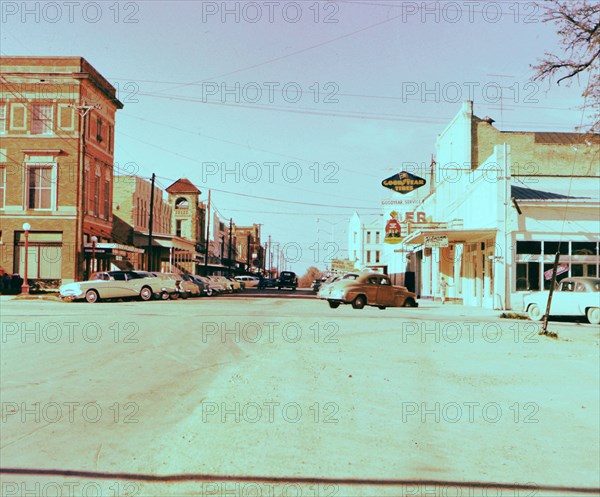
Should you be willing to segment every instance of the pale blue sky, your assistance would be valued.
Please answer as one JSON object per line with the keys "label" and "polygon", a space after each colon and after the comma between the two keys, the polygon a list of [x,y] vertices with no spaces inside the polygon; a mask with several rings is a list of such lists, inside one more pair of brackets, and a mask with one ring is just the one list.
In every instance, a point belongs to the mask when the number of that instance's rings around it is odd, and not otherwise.
{"label": "pale blue sky", "polygon": [[[581,122],[581,86],[576,82],[570,89],[547,85],[528,86],[531,64],[546,51],[558,51],[554,26],[541,23],[530,2],[455,2],[463,11],[452,10],[447,2],[425,2],[433,12],[422,18],[421,2],[381,1],[273,2],[273,23],[269,19],[268,2],[202,2],[198,1],[82,2],[73,8],[71,23],[67,4],[55,2],[59,9],[28,1],[29,14],[23,15],[23,2],[2,2],[1,50],[4,55],[82,55],[117,87],[125,107],[117,114],[115,163],[135,162],[141,177],[156,172],[163,186],[185,175],[203,189],[213,188],[213,202],[225,218],[232,217],[237,224],[263,223],[263,240],[269,234],[282,243],[299,243],[303,259],[291,267],[300,272],[315,260],[310,245],[330,241],[331,223],[336,223],[336,238],[344,246],[346,222],[355,207],[365,213],[376,213],[385,190],[379,182],[402,169],[402,162],[429,162],[436,138],[469,95],[467,83],[479,83],[473,94],[476,115],[493,117],[501,130],[573,131]],[[225,193],[218,190],[306,203],[348,206],[343,209],[268,201]],[[241,179],[211,173],[209,162],[235,169],[238,161]],[[230,87],[249,85],[238,103],[218,88],[224,82]],[[294,87],[303,89],[298,103],[287,102],[280,89],[291,82],[287,99],[295,97]],[[497,85],[506,87],[502,105],[492,102]],[[222,21],[222,6],[239,10],[239,23],[231,13]],[[282,173],[287,162],[296,162],[302,167],[300,180],[292,184],[297,169],[291,165]],[[436,83],[448,90],[433,102]],[[423,104],[422,84],[434,91]],[[252,87],[262,87],[262,97],[255,103]],[[258,169],[249,162],[259,163],[263,179],[253,183]],[[499,7],[503,12],[500,21],[491,23]],[[488,99],[481,93],[483,85],[489,84]],[[329,172],[338,183],[323,182]],[[258,14],[257,5],[262,10],[257,22],[248,22]],[[456,24],[448,21],[460,14],[463,18]],[[276,89],[270,103],[268,85]],[[303,15],[296,23],[290,22],[299,11]],[[324,101],[332,92],[337,102]],[[324,219],[318,234],[317,217]],[[323,23],[326,15],[337,23]],[[269,167],[275,172],[270,182]]]}

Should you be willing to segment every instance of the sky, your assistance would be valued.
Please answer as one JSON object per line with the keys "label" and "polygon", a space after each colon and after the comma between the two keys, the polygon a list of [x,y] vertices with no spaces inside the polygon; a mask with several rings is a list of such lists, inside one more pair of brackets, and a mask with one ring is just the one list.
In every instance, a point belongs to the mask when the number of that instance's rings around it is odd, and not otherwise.
{"label": "sky", "polygon": [[381,200],[390,196],[380,182],[412,163],[430,164],[437,136],[459,111],[463,100],[473,100],[475,115],[492,117],[500,130],[549,131],[574,131],[587,121],[580,108],[585,79],[561,86],[546,82],[532,82],[532,65],[546,52],[561,53],[554,24],[541,22],[543,12],[531,1],[331,1],[106,1],[94,2],[1,2],[0,49],[2,55],[83,56],[116,87],[124,108],[117,113],[115,136],[115,170],[149,178],[153,172],[164,189],[181,176],[189,178],[206,195],[210,188],[213,206],[224,220],[232,219],[237,225],[261,224],[263,243],[269,236],[283,248],[290,269],[302,274],[310,264],[323,269],[333,257],[346,256],[347,224],[354,210],[366,217],[381,212]]}

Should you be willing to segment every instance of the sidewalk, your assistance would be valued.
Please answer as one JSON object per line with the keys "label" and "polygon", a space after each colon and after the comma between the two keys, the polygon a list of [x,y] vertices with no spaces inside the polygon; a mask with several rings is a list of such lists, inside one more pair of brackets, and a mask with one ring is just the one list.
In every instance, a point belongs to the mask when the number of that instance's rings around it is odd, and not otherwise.
{"label": "sidewalk", "polygon": [[448,302],[443,304],[438,300],[419,300],[419,309],[425,309],[435,315],[472,318],[500,318],[502,314],[523,314],[510,310],[506,311],[502,310],[496,310],[485,308],[465,305],[458,303]]}

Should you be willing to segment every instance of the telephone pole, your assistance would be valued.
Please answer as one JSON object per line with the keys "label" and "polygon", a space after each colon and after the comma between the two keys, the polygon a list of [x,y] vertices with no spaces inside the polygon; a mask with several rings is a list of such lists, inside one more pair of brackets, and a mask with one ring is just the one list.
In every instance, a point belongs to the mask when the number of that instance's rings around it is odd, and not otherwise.
{"label": "telephone pole", "polygon": [[229,277],[233,276],[232,275],[232,269],[231,271],[232,266],[231,262],[232,256],[232,239],[233,227],[232,218],[230,218],[229,223],[229,240],[228,261],[228,265]]}
{"label": "telephone pole", "polygon": [[207,269],[209,254],[210,232],[210,209],[211,195],[211,191],[209,188],[208,192],[208,196],[206,212],[206,229],[205,250],[204,273],[206,277],[208,274],[208,267]]}
{"label": "telephone pole", "polygon": [[148,237],[147,260],[147,271],[152,271],[152,252],[153,222],[154,200],[155,175],[153,172],[151,179],[150,207],[149,218],[149,233]]}

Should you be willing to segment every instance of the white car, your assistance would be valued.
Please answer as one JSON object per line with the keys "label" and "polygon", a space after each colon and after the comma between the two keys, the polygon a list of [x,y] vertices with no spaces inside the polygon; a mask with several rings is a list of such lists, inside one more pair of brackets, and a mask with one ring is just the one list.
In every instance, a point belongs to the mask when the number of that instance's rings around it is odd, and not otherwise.
{"label": "white car", "polygon": [[[591,324],[600,324],[600,278],[586,277],[572,277],[561,280],[554,291],[550,312],[550,316],[585,316]],[[524,298],[524,309],[532,321],[542,320],[546,309],[549,291],[531,293]]]}
{"label": "white car", "polygon": [[62,285],[59,290],[60,298],[64,301],[70,301],[84,299],[91,304],[103,299],[122,298],[132,298],[137,297],[145,301],[149,300],[154,296],[168,291],[164,281],[149,273],[130,271],[108,271],[94,273],[88,281],[78,282]]}
{"label": "white car", "polygon": [[250,288],[258,286],[260,279],[254,276],[244,275],[242,276],[236,276],[235,279],[240,282],[244,283],[244,284],[246,288]]}

